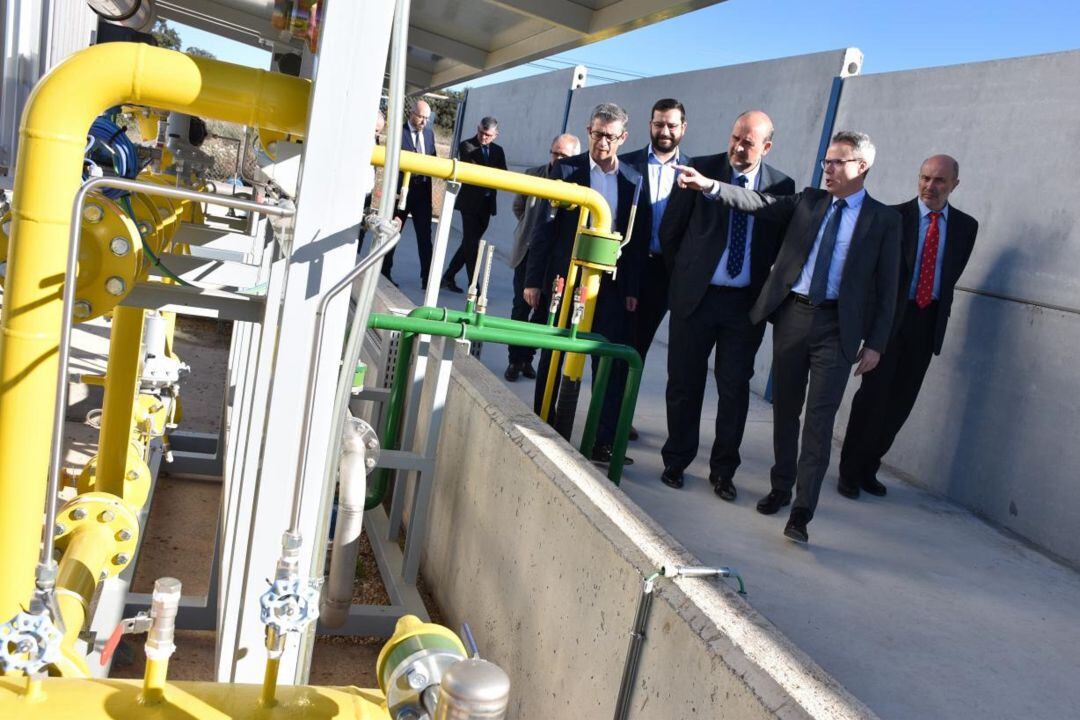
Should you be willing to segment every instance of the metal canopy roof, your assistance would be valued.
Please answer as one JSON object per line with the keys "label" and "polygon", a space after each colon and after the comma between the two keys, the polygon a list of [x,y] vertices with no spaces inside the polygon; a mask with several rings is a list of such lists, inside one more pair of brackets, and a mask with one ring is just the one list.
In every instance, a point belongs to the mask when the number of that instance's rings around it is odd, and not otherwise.
{"label": "metal canopy roof", "polygon": [[[435,89],[455,84],[623,33],[719,2],[714,0],[412,0],[407,76],[411,91]],[[274,0],[158,0],[158,13],[163,17],[257,47],[285,46],[270,22]],[[345,0],[365,2],[381,0]]]}

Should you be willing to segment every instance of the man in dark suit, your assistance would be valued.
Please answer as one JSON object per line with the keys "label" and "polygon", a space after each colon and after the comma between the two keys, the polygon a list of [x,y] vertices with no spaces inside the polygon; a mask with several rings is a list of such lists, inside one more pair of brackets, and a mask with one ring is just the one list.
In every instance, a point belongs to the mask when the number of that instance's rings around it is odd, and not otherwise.
{"label": "man in dark suit", "polygon": [[[715,347],[714,370],[718,392],[714,440],[710,457],[710,481],[717,495],[729,502],[737,498],[733,477],[741,461],[739,450],[745,427],[755,357],[763,337],[765,322],[751,322],[749,314],[778,253],[784,229],[783,224],[730,209],[697,192],[678,190],[673,194],[660,229],[663,257],[671,268],[667,401],[668,438],[662,450],[664,469],[660,479],[670,487],[682,488],[684,469],[692,463],[698,451],[700,418],[708,371],[708,360]],[[792,179],[761,161],[772,148],[773,123],[763,111],[747,111],[738,116],[732,128],[728,152],[696,159],[694,166],[702,175],[774,195],[790,195],[796,191]]]}
{"label": "man in dark suit", "polygon": [[[603,195],[613,210],[614,230],[626,236],[632,207],[642,181],[639,173],[627,164],[619,162],[617,151],[627,137],[628,117],[623,109],[613,103],[602,103],[593,109],[588,127],[589,152],[562,161],[556,166],[554,175],[558,179],[592,187]],[[628,315],[637,309],[640,287],[641,267],[648,248],[648,228],[636,220],[631,236],[618,261],[617,279],[603,275],[594,315],[592,330],[603,335],[611,342],[630,344],[630,324]],[[531,307],[539,308],[542,288],[550,288],[556,275],[565,276],[569,265],[578,225],[578,210],[559,209],[552,219],[536,223],[528,255],[523,296]],[[628,370],[624,363],[614,363],[612,369],[598,427],[593,459],[605,463],[610,461],[615,429]],[[535,410],[540,411],[551,353],[544,351],[541,355],[534,399]],[[563,301],[570,302],[572,289],[568,288]],[[594,357],[593,366],[594,378],[597,362]]]}
{"label": "man in dark suit", "polygon": [[666,98],[657,101],[651,110],[649,146],[621,156],[619,161],[634,167],[642,176],[643,185],[635,223],[640,223],[650,232],[647,256],[643,266],[637,310],[632,315],[632,335],[635,348],[644,361],[657,331],[668,309],[669,272],[664,260],[660,237],[660,229],[675,183],[676,165],[691,164],[693,160],[679,149],[687,126],[684,105],[676,99]]}
{"label": "man in dark suit", "polygon": [[[889,339],[895,308],[900,259],[901,218],[897,212],[870,197],[864,189],[865,178],[875,158],[875,148],[866,134],[844,131],[834,135],[823,160],[825,190],[808,188],[792,196],[776,196],[715,181],[690,168],[681,168],[680,185],[702,191],[731,207],[787,226],[777,259],[750,314],[751,321],[773,320],[774,426],[775,461],[771,474],[772,491],[756,505],[760,513],[773,514],[792,501],[792,487],[797,491],[784,535],[798,542],[808,542],[807,524],[811,521],[829,462],[834,421],[853,365],[857,376],[875,369]],[[806,410],[800,450],[799,430],[804,401]]]}
{"label": "man in dark suit", "polygon": [[[464,267],[466,271],[466,285],[469,285],[476,269],[478,259],[479,243],[488,227],[491,217],[497,214],[496,190],[463,183],[458,194],[456,208],[462,215],[462,240],[442,277],[441,287],[460,294],[463,289],[455,284],[455,275]],[[476,136],[462,141],[458,148],[458,159],[465,162],[503,170],[507,169],[504,150],[494,142],[498,135],[498,121],[493,117],[483,117],[479,123]]]}
{"label": "man in dark suit", "polygon": [[917,198],[894,207],[903,218],[902,260],[893,333],[879,366],[864,376],[860,388],[854,397],[841,455],[839,493],[855,500],[862,490],[876,496],[885,496],[887,488],[875,477],[881,462],[913,408],[932,356],[940,354],[953,298],[954,288],[970,257],[978,230],[978,221],[947,203],[949,196],[958,184],[958,162],[948,155],[935,155],[924,161],[919,172]]}
{"label": "man in dark suit", "polygon": [[[551,288],[543,288],[538,306],[535,310],[524,300],[525,275],[532,232],[543,215],[550,212],[550,204],[535,196],[516,195],[513,204],[513,212],[518,221],[514,231],[514,241],[509,264],[514,269],[511,319],[546,324],[550,299],[547,293]],[[548,164],[525,169],[525,174],[537,177],[549,178],[553,176],[556,165],[560,160],[580,154],[580,141],[573,134],[562,134],[553,139],[550,149]],[[535,348],[508,346],[509,363],[504,375],[507,381],[515,381],[522,375],[529,379],[536,379],[536,373],[532,365]]]}
{"label": "man in dark suit", "polygon": [[[430,177],[422,175],[413,174],[408,185],[405,209],[395,209],[395,216],[403,227],[406,216],[411,215],[417,241],[422,287],[426,289],[432,254],[431,231],[432,205],[432,186]],[[434,132],[428,126],[431,116],[430,106],[424,100],[418,100],[410,112],[408,119],[402,130],[402,150],[436,156]],[[385,257],[382,267],[382,274],[392,282],[391,272],[395,250],[391,250]],[[403,174],[399,180],[400,187]]]}

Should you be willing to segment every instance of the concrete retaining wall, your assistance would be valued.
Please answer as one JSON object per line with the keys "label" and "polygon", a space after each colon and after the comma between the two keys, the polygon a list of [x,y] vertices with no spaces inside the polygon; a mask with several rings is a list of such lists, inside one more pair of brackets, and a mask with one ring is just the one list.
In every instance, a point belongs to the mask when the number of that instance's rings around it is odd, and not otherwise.
{"label": "concrete retaining wall", "polygon": [[[459,353],[447,400],[422,571],[451,627],[468,620],[483,654],[509,671],[513,686],[510,718],[607,717],[612,715],[643,576],[664,565],[694,564],[694,560],[608,480],[538,418],[477,361]],[[869,718],[873,715],[729,588],[704,580],[660,580],[647,632],[632,717],[645,718]],[[403,295],[384,287],[376,309],[410,307]]]}
{"label": "concrete retaining wall", "polygon": [[[1080,564],[1080,504],[1074,500],[1080,487],[1080,449],[1074,440],[1080,412],[1080,379],[1069,351],[1080,342],[1080,188],[1073,180],[1080,162],[1080,84],[1080,51],[853,78],[845,81],[836,124],[869,132],[878,147],[878,159],[867,184],[870,194],[892,204],[915,197],[917,172],[922,159],[940,151],[956,156],[961,164],[961,182],[951,202],[981,221],[976,247],[960,285],[970,290],[957,293],[942,354],[932,362],[916,408],[885,462],[923,486],[947,496],[1075,564]],[[1045,149],[1026,151],[1017,147],[1028,121],[1046,129]],[[853,382],[836,427],[844,431],[851,396],[858,383]]]}

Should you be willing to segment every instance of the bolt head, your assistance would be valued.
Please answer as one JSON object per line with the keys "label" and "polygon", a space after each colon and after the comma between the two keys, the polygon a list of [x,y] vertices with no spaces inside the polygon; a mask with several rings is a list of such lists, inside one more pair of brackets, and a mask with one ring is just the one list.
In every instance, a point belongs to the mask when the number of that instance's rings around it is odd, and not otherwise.
{"label": "bolt head", "polygon": [[427,687],[429,683],[428,677],[425,671],[416,667],[409,669],[406,674],[406,679],[410,688],[414,690],[421,690]]}
{"label": "bolt head", "polygon": [[72,519],[76,520],[80,520],[84,519],[87,515],[85,508],[75,508],[71,513]]}
{"label": "bolt head", "polygon": [[113,563],[116,565],[124,565],[128,563],[130,559],[129,555],[125,553],[118,553],[113,559]]}
{"label": "bolt head", "polygon": [[139,479],[139,473],[135,470],[130,470],[126,473],[125,478],[129,481],[134,481]]}
{"label": "bolt head", "polygon": [[118,541],[125,542],[130,541],[132,537],[132,533],[126,529],[122,529],[117,533],[116,537]]}
{"label": "bolt head", "polygon": [[111,522],[115,519],[115,515],[111,510],[106,510],[99,514],[98,518],[100,522],[105,523]]}
{"label": "bolt head", "polygon": [[22,653],[31,653],[34,649],[35,643],[29,640],[21,640],[17,645],[17,652]]}
{"label": "bolt head", "polygon": [[117,296],[123,295],[126,290],[126,284],[122,277],[115,276],[111,276],[105,280],[105,289],[110,295]]}
{"label": "bolt head", "polygon": [[62,524],[59,523],[54,526],[54,535],[57,536],[63,535],[66,531],[66,527]]}
{"label": "bolt head", "polygon": [[377,449],[378,443],[376,439],[372,438],[367,441],[366,445],[368,449],[373,450]]}
{"label": "bolt head", "polygon": [[376,461],[373,457],[369,457],[365,459],[365,464],[368,469],[374,469],[376,465]]}
{"label": "bolt head", "polygon": [[104,217],[105,211],[100,205],[94,204],[86,204],[83,209],[83,220],[89,224],[95,224],[101,221]]}
{"label": "bolt head", "polygon": [[115,255],[119,257],[123,257],[129,253],[131,249],[131,244],[125,237],[113,237],[109,244],[110,251]]}
{"label": "bolt head", "polygon": [[137,228],[141,236],[145,237],[151,234],[153,229],[151,225],[145,221],[141,221],[137,224]]}
{"label": "bolt head", "polygon": [[87,301],[83,300],[77,300],[73,305],[73,316],[80,319],[90,317],[92,310],[91,304]]}

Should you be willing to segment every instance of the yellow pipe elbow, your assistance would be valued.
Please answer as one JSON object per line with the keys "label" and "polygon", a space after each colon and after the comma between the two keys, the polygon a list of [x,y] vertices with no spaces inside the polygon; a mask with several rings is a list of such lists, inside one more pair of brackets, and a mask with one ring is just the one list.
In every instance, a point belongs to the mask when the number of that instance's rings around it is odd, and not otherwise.
{"label": "yellow pipe elbow", "polygon": [[[612,213],[606,201],[599,192],[591,188],[561,181],[538,177],[417,153],[402,151],[400,155],[400,170],[447,180],[452,179],[463,183],[555,200],[586,208],[591,212],[592,228],[606,233],[612,230]],[[380,167],[385,165],[386,148],[377,145],[372,151],[371,164]]]}
{"label": "yellow pipe elbow", "polygon": [[80,185],[86,133],[95,117],[110,106],[132,103],[296,134],[305,133],[311,83],[305,80],[139,44],[111,43],[91,47],[71,56],[42,79],[30,95],[20,126],[20,150],[17,158],[3,310],[0,319],[0,544],[6,556],[0,571],[0,619],[12,617],[30,596],[41,531],[55,391],[61,312],[61,284],[65,268],[72,201]]}

